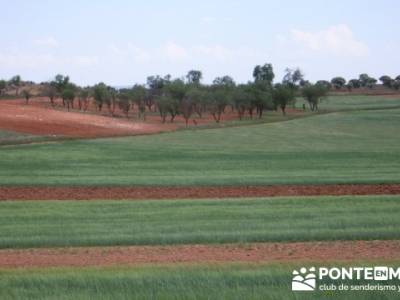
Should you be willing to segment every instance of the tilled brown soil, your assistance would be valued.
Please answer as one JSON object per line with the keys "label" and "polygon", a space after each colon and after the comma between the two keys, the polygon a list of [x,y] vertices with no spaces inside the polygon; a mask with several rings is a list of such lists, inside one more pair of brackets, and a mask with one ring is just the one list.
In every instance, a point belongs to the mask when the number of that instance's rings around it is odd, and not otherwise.
{"label": "tilled brown soil", "polygon": [[84,266],[100,266],[154,264],[183,263],[253,262],[300,261],[335,261],[358,260],[387,260],[400,259],[400,241],[336,241],[334,242],[308,242],[286,243],[258,243],[239,245],[235,244],[215,245],[191,245],[169,246],[139,246],[117,247],[61,248],[13,250],[0,250],[0,268],[54,267],[69,266],[73,267]]}
{"label": "tilled brown soil", "polygon": [[169,186],[159,187],[14,187],[0,186],[0,200],[87,200],[98,199],[102,200],[113,199],[176,199],[201,198],[253,197],[276,196],[307,196],[330,195],[369,195],[400,194],[400,184],[385,184],[369,185],[365,184],[355,185],[342,184],[344,185],[291,185],[257,186],[205,186],[173,187]]}
{"label": "tilled brown soil", "polygon": [[0,129],[39,135],[61,136],[81,138],[107,137],[146,134],[151,134],[168,131],[176,130],[177,127],[173,124],[150,124],[139,121],[133,122],[124,118],[114,118],[92,114],[87,114],[76,112],[69,112],[55,109],[49,106],[42,105],[44,100],[41,98],[37,98],[26,105],[22,99],[12,100],[4,100],[0,101]]}

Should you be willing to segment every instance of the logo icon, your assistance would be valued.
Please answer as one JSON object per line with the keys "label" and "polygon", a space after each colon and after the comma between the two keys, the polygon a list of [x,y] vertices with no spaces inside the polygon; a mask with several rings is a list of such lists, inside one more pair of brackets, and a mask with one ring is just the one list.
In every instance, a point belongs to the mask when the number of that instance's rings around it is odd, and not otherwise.
{"label": "logo icon", "polygon": [[292,283],[292,291],[314,291],[316,286],[316,276],[315,271],[316,271],[315,267],[312,267],[307,270],[307,268],[303,267],[299,270],[301,271],[294,270],[292,274],[293,274]]}
{"label": "logo icon", "polygon": [[379,281],[387,280],[389,279],[388,276],[389,272],[388,267],[375,267],[374,270],[374,280]]}

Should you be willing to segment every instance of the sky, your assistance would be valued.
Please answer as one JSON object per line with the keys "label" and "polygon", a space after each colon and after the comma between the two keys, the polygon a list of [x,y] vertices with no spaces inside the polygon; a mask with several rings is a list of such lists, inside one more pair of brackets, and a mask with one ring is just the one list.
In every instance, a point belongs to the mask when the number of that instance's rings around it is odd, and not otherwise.
{"label": "sky", "polygon": [[252,70],[256,64],[272,63],[276,76],[275,81],[281,81],[285,69],[299,67],[310,81],[342,76],[347,79],[356,78],[362,72],[378,78],[382,75],[400,76],[400,17],[400,1],[396,0],[338,0],[334,1],[312,0],[295,1],[219,0],[186,1],[178,0],[163,1],[109,0],[8,1],[0,0],[1,8],[0,25],[3,29],[0,44],[0,78],[7,79],[19,73],[23,79],[39,82],[51,80],[58,73],[69,75],[74,83],[85,85],[101,82],[117,86],[145,83],[147,76],[170,74],[174,77],[182,77],[191,69],[202,70],[205,83],[210,83],[217,76],[230,75],[238,82],[246,82],[252,79]]}

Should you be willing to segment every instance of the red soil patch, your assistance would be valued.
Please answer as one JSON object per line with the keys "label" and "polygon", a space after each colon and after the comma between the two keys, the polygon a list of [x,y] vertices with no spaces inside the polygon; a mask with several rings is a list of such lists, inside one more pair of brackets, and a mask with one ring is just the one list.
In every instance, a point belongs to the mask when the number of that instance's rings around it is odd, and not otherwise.
{"label": "red soil patch", "polygon": [[368,185],[364,184],[356,185],[287,185],[265,186],[211,186],[189,187],[80,187],[10,187],[4,186],[0,187],[0,200],[78,200],[107,199],[172,199],[205,198],[252,197],[283,196],[307,196],[330,195],[369,195],[400,194],[400,184],[390,184]]}
{"label": "red soil patch", "polygon": [[95,137],[116,136],[159,133],[157,132],[175,130],[176,126],[172,124],[163,125],[159,124],[150,124],[142,122],[134,122],[119,118],[114,118],[86,113],[72,112],[63,111],[52,108],[49,104],[45,105],[44,99],[40,99],[31,100],[29,105],[26,105],[24,100],[4,100],[0,101],[0,128],[2,129],[39,135],[47,135],[77,137]]}
{"label": "red soil patch", "polygon": [[0,250],[0,268],[52,267],[62,267],[71,266],[75,267],[94,266],[132,265],[166,263],[207,263],[230,262],[265,262],[288,261],[314,261],[365,260],[371,259],[388,260],[400,258],[400,241],[337,241],[333,242],[309,242],[287,243],[256,243],[240,245],[235,244],[215,245],[190,245],[168,246],[141,246],[109,247],[61,248],[10,250]]}

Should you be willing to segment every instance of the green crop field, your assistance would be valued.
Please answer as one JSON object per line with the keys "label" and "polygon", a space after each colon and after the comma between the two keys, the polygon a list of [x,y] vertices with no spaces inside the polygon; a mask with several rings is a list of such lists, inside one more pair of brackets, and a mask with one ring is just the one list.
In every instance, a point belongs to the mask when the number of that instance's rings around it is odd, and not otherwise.
{"label": "green crop field", "polygon": [[400,196],[346,196],[344,197],[301,197],[283,198],[210,200],[98,201],[50,201],[4,202],[0,203],[0,248],[67,246],[129,245],[215,243],[236,243],[278,241],[351,240],[394,239],[400,238],[399,228],[400,224]]}
{"label": "green crop field", "polygon": [[[138,267],[134,269],[124,268],[52,269],[18,270],[0,271],[0,299],[19,299],[62,299],[98,299],[102,300],[121,299],[242,299],[344,299],[352,300],[357,299],[367,300],[380,299],[398,299],[398,292],[331,292],[327,291],[303,292],[291,292],[291,270],[300,268],[298,264],[241,264],[209,266],[205,265],[189,266],[154,266]],[[380,262],[379,265],[395,265],[396,262]],[[372,262],[358,262],[358,265],[368,265]],[[367,281],[359,281],[355,284],[367,284]],[[327,284],[331,282],[323,280],[320,284]],[[396,284],[396,281],[388,281],[387,284]],[[334,266],[346,266],[346,264],[340,263]],[[333,263],[325,262],[325,266]]]}
{"label": "green crop field", "polygon": [[[374,96],[340,95],[342,96],[330,96],[324,97],[319,105],[319,109],[322,111],[335,111],[358,110],[385,109],[392,109],[400,107],[400,96],[396,97]],[[299,98],[296,102],[296,108],[302,108],[303,103],[306,104],[308,110],[308,105],[304,99],[305,98]]]}
{"label": "green crop field", "polygon": [[284,183],[305,184],[334,183],[383,183],[400,181],[400,140],[397,135],[400,124],[400,109],[333,113],[283,122],[221,129],[196,130],[182,131],[149,136],[70,141],[48,144],[38,144],[0,148],[0,185],[205,185],[280,184]]}

